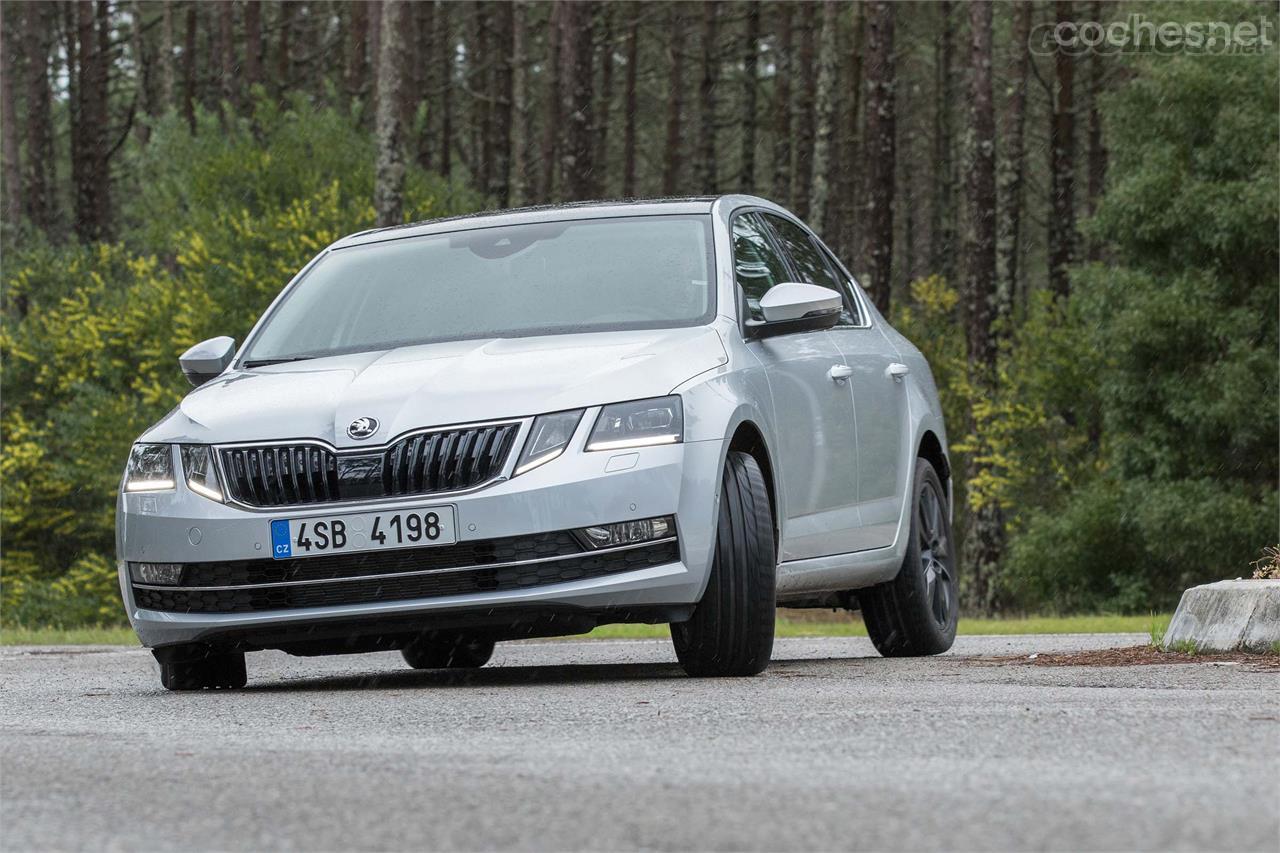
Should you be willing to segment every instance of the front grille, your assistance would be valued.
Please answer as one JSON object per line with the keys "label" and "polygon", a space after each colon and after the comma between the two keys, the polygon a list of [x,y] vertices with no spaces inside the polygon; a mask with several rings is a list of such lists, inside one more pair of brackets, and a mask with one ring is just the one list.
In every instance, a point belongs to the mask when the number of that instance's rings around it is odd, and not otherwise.
{"label": "front grille", "polygon": [[[132,587],[137,605],[144,609],[184,613],[238,613],[414,599],[521,589],[599,577],[678,561],[678,542],[671,540],[638,547],[602,552],[577,552],[559,559],[487,567],[435,568],[434,549],[378,552],[342,557],[281,561],[240,561],[224,564],[193,564],[184,575],[185,586],[194,586],[192,576],[205,580],[223,570],[206,567],[229,566],[228,577],[266,578],[283,563],[319,563],[313,574],[309,566],[286,566],[283,570],[299,572],[286,580],[332,577],[357,578],[327,582],[266,587],[247,584],[242,588],[212,589]],[[535,546],[520,546],[522,553],[537,553],[540,549],[567,550],[567,544],[557,539]],[[359,568],[356,575],[325,574]],[[389,574],[393,577],[363,578],[365,574]],[[398,574],[425,570],[434,569],[430,574]],[[321,564],[325,560],[342,561]]]}
{"label": "front grille", "polygon": [[518,435],[520,424],[515,422],[422,433],[404,438],[379,451],[339,453],[316,444],[289,444],[219,449],[229,495],[242,504],[259,507],[299,505],[445,492],[473,488],[499,475]]}

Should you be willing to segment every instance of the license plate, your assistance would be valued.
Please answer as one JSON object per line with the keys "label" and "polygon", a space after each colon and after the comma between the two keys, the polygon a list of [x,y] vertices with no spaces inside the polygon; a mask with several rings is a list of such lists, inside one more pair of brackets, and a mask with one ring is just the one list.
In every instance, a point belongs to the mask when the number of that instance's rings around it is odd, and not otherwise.
{"label": "license plate", "polygon": [[450,505],[400,510],[291,519],[277,519],[270,522],[273,558],[284,559],[363,551],[446,545],[457,543],[454,510]]}

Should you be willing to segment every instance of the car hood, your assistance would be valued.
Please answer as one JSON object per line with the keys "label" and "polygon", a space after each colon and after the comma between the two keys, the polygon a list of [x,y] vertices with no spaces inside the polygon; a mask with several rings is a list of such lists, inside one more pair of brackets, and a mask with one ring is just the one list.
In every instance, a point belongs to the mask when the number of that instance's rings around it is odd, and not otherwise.
{"label": "car hood", "polygon": [[[338,447],[377,445],[416,428],[518,417],[667,394],[688,378],[728,361],[720,338],[712,326],[680,329],[559,335],[516,339],[484,339],[402,347],[386,351],[345,355],[229,372],[190,393],[178,407],[144,436],[145,440],[214,443],[304,438],[322,439]],[[377,418],[378,431],[360,442],[349,438],[345,430],[356,418]]]}

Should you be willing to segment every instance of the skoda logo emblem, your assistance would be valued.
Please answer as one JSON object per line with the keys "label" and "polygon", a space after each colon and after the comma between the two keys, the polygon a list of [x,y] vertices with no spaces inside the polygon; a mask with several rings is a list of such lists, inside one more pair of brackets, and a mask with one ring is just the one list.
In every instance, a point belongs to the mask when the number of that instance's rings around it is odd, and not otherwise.
{"label": "skoda logo emblem", "polygon": [[350,438],[358,440],[367,438],[375,434],[379,427],[379,423],[377,419],[370,417],[360,417],[352,421],[347,428],[347,433]]}

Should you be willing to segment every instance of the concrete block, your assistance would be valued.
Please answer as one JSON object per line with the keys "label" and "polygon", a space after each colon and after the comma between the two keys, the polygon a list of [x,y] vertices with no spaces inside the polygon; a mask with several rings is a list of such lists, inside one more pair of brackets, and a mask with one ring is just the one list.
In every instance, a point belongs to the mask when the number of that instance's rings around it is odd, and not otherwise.
{"label": "concrete block", "polygon": [[1201,651],[1230,651],[1241,650],[1261,652],[1274,650],[1280,642],[1280,580],[1252,580],[1238,579],[1197,586],[1185,591],[1163,641],[1166,649],[1190,640]]}

